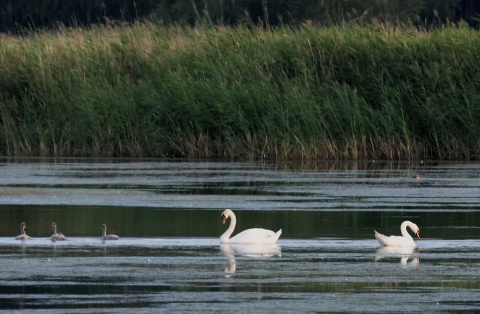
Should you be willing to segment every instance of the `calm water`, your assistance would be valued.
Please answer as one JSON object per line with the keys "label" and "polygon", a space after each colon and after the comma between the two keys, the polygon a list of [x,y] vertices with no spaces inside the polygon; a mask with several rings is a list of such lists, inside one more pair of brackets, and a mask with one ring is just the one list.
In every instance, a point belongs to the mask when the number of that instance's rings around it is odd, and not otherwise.
{"label": "calm water", "polygon": [[[340,163],[326,162],[298,165],[210,162],[157,162],[49,160],[29,160],[19,159],[0,162],[0,216],[2,223],[0,234],[0,310],[23,309],[54,312],[150,312],[154,311],[243,312],[339,312],[480,311],[480,163]],[[257,226],[284,232],[276,245],[260,246],[220,245],[218,239],[227,226],[221,224],[220,215],[225,207],[234,210],[238,219],[236,231]],[[408,218],[419,225],[422,237],[416,250],[388,250],[380,248],[373,235],[373,229],[386,234],[400,234],[399,224]],[[51,242],[48,237],[52,220],[71,239],[66,242]],[[100,226],[107,223],[109,232],[122,236],[119,241],[103,243],[100,239]],[[15,240],[21,221],[27,222],[27,233],[34,239],[24,242]],[[413,177],[417,172],[422,176],[418,180]]]}

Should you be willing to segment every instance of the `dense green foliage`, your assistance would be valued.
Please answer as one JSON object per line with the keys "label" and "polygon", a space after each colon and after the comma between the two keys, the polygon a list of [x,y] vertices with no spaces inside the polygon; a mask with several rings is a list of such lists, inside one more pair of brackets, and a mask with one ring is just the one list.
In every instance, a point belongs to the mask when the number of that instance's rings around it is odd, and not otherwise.
{"label": "dense green foliage", "polygon": [[0,154],[12,156],[103,156],[172,157],[406,159],[428,158],[449,159],[478,159],[480,151],[480,33],[465,27],[449,27],[426,33],[411,29],[386,28],[381,25],[364,27],[352,26],[318,28],[305,25],[294,30],[285,27],[266,32],[247,27],[211,29],[165,28],[150,24],[136,24],[129,27],[96,27],[89,30],[61,30],[33,34],[24,38],[0,37]]}
{"label": "dense green foliage", "polygon": [[480,11],[480,2],[476,0],[390,0],[386,1],[368,0],[274,0],[140,0],[3,0],[0,3],[0,32],[19,31],[23,28],[32,29],[54,28],[61,24],[70,27],[84,26],[115,21],[127,22],[140,21],[149,21],[154,23],[193,25],[204,23],[225,26],[233,26],[247,21],[264,26],[291,25],[311,21],[316,25],[328,26],[341,24],[345,22],[368,23],[373,19],[397,25],[414,24],[418,26],[427,27],[446,23],[448,21],[466,21],[472,25],[477,25]]}

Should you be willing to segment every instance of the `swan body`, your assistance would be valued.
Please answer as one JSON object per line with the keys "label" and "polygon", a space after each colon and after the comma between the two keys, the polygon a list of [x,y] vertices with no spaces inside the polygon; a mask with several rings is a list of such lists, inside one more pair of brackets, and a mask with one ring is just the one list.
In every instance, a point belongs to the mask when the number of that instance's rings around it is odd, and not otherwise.
{"label": "swan body", "polygon": [[114,234],[107,234],[106,232],[107,228],[106,224],[102,224],[101,228],[102,232],[102,240],[119,240],[119,236]]}
{"label": "swan body", "polygon": [[32,239],[26,233],[26,225],[23,221],[20,225],[21,234],[16,237],[16,240],[27,240]]}
{"label": "swan body", "polygon": [[410,234],[408,233],[407,228],[408,227],[415,233],[418,239],[420,239],[420,232],[419,227],[415,224],[409,221],[404,221],[400,227],[402,236],[386,236],[375,231],[375,237],[381,245],[385,246],[398,247],[415,247],[417,246]]}
{"label": "swan body", "polygon": [[66,236],[61,233],[57,232],[57,226],[55,222],[52,222],[51,227],[51,240],[54,241],[63,241],[68,240]]}
{"label": "swan body", "polygon": [[221,215],[222,223],[225,224],[226,220],[230,217],[231,221],[228,229],[221,235],[220,240],[221,243],[252,243],[256,244],[263,243],[275,243],[281,235],[282,231],[280,228],[276,233],[270,230],[260,228],[256,228],[248,229],[242,232],[231,238],[230,237],[234,230],[236,225],[236,217],[234,213],[230,209],[226,209]]}
{"label": "swan body", "polygon": [[277,256],[281,256],[281,247],[276,243],[256,243],[252,244],[232,243],[223,243],[219,245],[221,250],[226,256],[233,256],[238,255],[250,257],[255,258],[263,258]]}

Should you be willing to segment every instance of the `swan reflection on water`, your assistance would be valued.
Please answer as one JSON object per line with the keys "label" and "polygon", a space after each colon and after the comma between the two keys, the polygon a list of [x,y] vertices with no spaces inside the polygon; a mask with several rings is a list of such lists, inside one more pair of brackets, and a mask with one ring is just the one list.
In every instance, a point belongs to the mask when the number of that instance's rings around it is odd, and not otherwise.
{"label": "swan reflection on water", "polygon": [[420,263],[419,252],[420,254],[418,247],[392,247],[382,246],[377,249],[375,253],[375,262],[379,261],[384,258],[389,257],[400,257],[400,262],[403,267],[409,266],[416,266]]}
{"label": "swan reflection on water", "polygon": [[274,243],[264,244],[242,244],[224,243],[220,245],[220,248],[223,253],[229,260],[229,266],[225,266],[224,270],[226,278],[229,278],[236,270],[236,264],[235,255],[237,255],[255,258],[267,258],[275,256],[281,256],[281,248],[278,244]]}

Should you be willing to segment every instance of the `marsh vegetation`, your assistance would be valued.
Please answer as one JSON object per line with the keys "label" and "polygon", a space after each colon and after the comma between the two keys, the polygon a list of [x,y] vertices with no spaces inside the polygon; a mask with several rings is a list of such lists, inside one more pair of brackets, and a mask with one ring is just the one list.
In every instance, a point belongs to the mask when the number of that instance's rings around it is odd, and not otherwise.
{"label": "marsh vegetation", "polygon": [[0,39],[0,154],[11,156],[185,157],[245,159],[260,158],[283,159],[301,158],[370,159],[478,159],[480,151],[480,75],[480,34],[471,28],[453,25],[425,32],[412,28],[389,27],[382,24],[363,26],[348,25],[320,28],[306,24],[297,28],[280,27],[267,31],[248,26],[207,28],[164,27],[149,23],[139,23],[128,26],[96,26],[86,29],[61,28],[54,31],[39,31],[20,37],[4,35]]}

